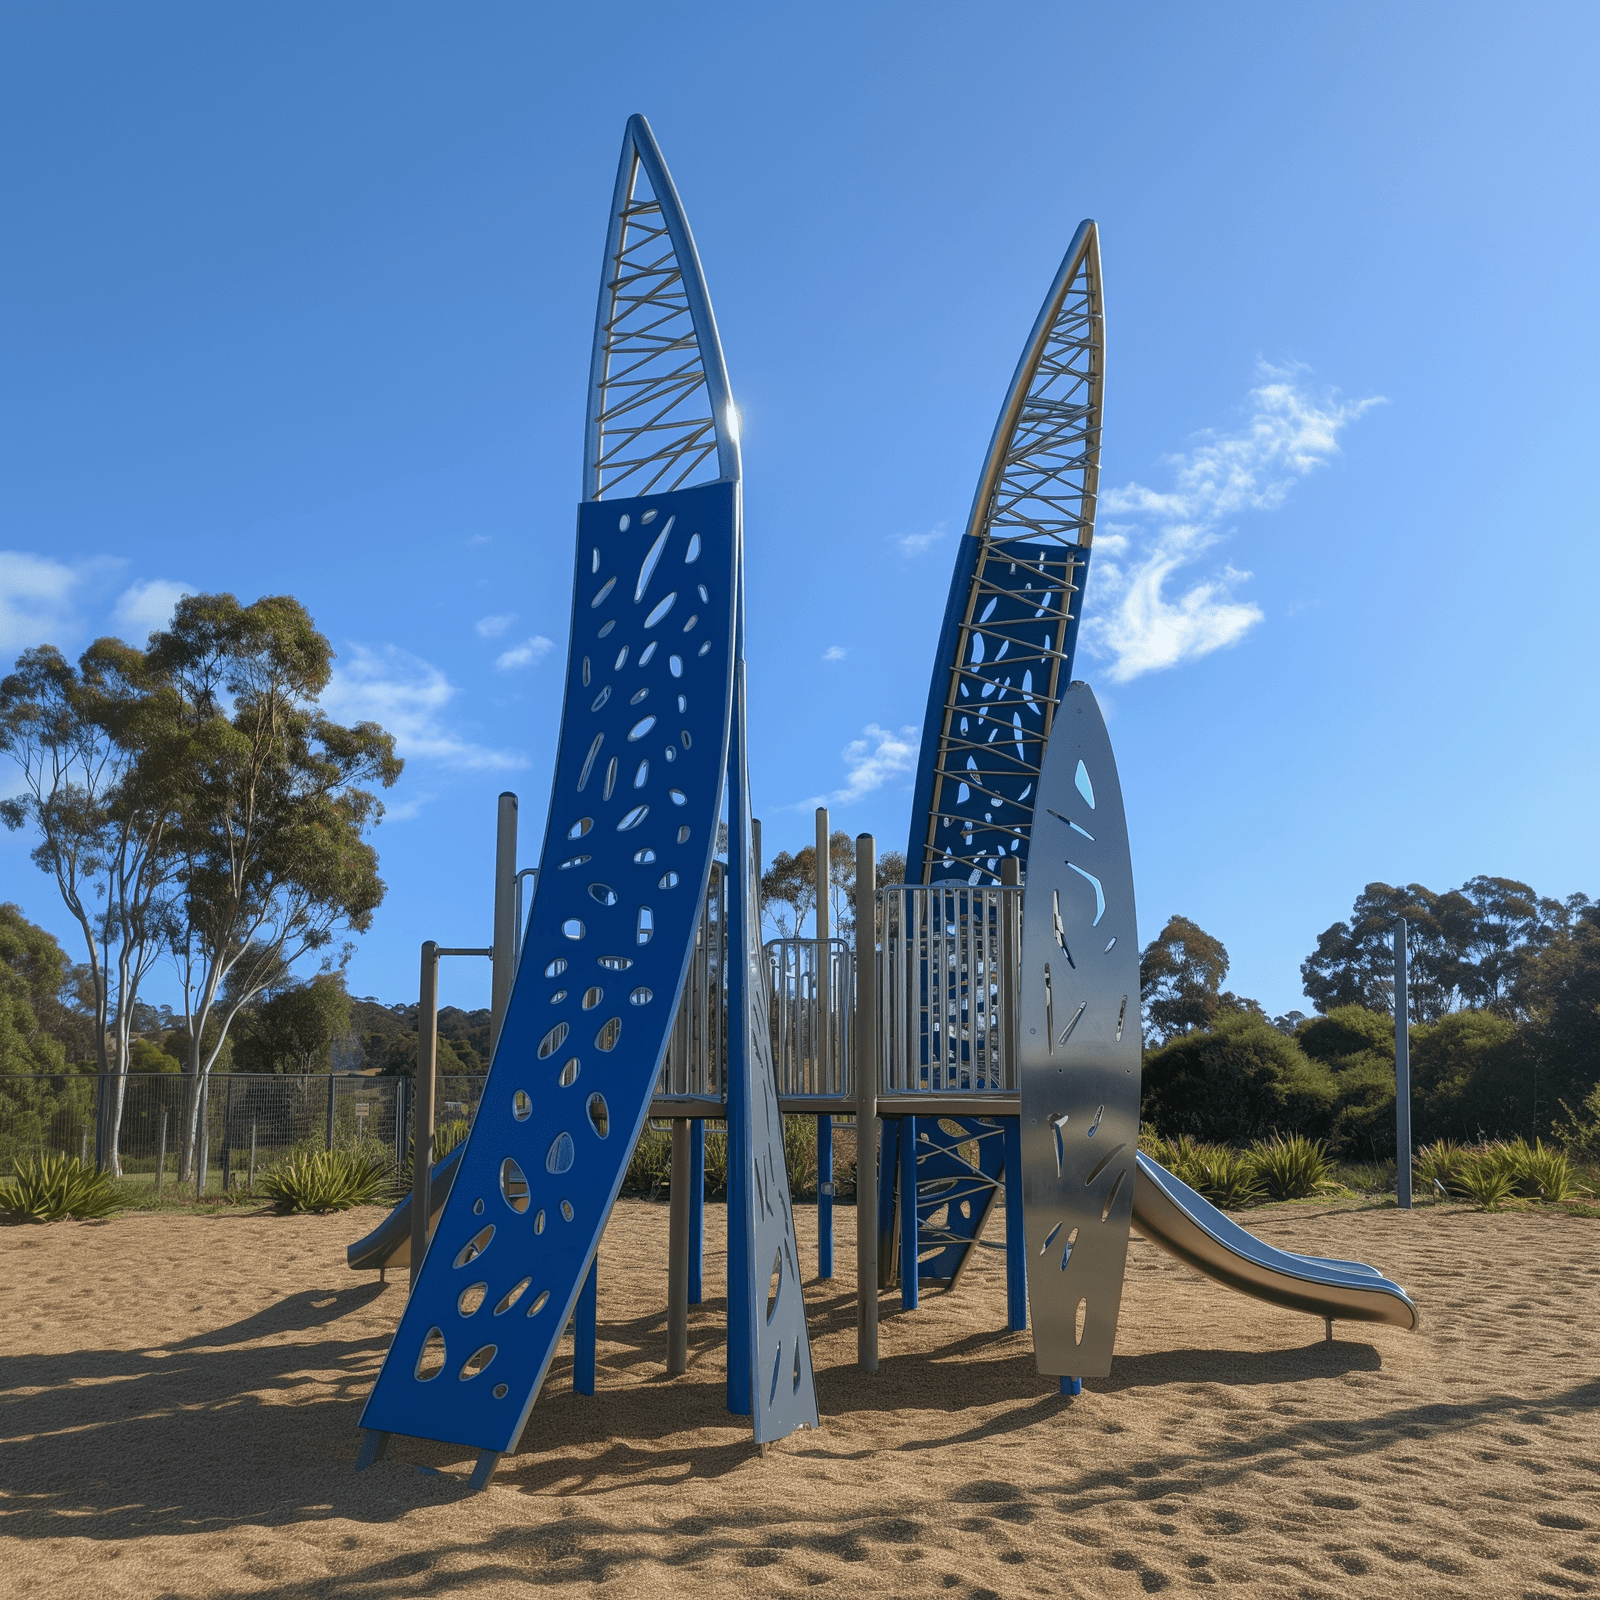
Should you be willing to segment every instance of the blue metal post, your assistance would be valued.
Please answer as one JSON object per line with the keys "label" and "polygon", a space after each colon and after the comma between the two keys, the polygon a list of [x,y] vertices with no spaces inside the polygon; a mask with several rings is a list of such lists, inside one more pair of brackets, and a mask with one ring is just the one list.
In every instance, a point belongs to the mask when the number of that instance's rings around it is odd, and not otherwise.
{"label": "blue metal post", "polygon": [[1006,1261],[1008,1325],[1012,1331],[1024,1331],[1027,1326],[1027,1298],[1025,1240],[1022,1195],[1022,1172],[1020,1118],[1008,1117],[1003,1119],[1005,1150]]}
{"label": "blue metal post", "polygon": [[1082,1393],[1082,1378],[1061,1376],[1060,1381],[1060,1393],[1067,1396],[1076,1396]]}
{"label": "blue metal post", "polygon": [[818,1201],[817,1206],[818,1251],[818,1277],[823,1280],[830,1280],[834,1274],[833,1251],[833,1120],[831,1115],[818,1115],[817,1122]]}
{"label": "blue metal post", "polygon": [[703,1298],[705,1170],[705,1120],[697,1118],[691,1120],[690,1169],[690,1229],[688,1291],[688,1304],[701,1305]]}
{"label": "blue metal post", "polygon": [[573,1386],[576,1393],[592,1396],[595,1392],[596,1380],[597,1314],[597,1274],[598,1256],[596,1252],[578,1297],[574,1318],[574,1343]]}
{"label": "blue metal post", "polygon": [[919,1304],[918,1252],[919,1238],[917,1203],[916,1143],[917,1118],[904,1116],[900,1121],[899,1205],[900,1219],[900,1257],[902,1310],[915,1310]]}

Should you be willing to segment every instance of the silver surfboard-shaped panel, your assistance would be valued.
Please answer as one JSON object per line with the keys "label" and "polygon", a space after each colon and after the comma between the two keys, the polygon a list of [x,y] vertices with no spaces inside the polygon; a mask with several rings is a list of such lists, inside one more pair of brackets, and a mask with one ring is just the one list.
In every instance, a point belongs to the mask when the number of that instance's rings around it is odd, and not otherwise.
{"label": "silver surfboard-shaped panel", "polygon": [[1074,681],[1062,699],[1042,763],[1023,909],[1020,1086],[1023,1199],[1030,1303],[1038,1369],[1049,1376],[1104,1376],[1111,1370],[1135,1186],[1141,1059],[1139,956],[1131,862],[1119,779],[1105,723],[1089,686]]}

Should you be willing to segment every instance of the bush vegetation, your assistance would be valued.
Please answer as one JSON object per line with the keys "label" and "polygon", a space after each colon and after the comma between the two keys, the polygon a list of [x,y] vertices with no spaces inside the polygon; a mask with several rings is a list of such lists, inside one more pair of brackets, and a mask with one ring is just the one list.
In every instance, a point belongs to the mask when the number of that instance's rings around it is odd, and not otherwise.
{"label": "bush vegetation", "polygon": [[267,1169],[258,1184],[279,1213],[343,1211],[357,1205],[390,1203],[396,1198],[397,1184],[392,1157],[386,1158],[381,1149],[339,1148],[330,1150],[304,1145]]}
{"label": "bush vegetation", "polygon": [[47,1222],[71,1217],[81,1220],[108,1217],[121,1203],[111,1180],[77,1158],[57,1152],[18,1157],[12,1180],[0,1183],[0,1211],[18,1221]]}

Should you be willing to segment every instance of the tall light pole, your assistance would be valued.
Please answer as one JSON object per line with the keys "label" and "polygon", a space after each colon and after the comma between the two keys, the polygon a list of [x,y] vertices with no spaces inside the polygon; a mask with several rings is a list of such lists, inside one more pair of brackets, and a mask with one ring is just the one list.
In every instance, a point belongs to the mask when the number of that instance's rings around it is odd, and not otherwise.
{"label": "tall light pole", "polygon": [[1397,1156],[1397,1193],[1399,1209],[1412,1209],[1411,1119],[1408,1017],[1409,1013],[1407,923],[1402,917],[1397,923],[1394,934],[1394,1009],[1395,1031]]}

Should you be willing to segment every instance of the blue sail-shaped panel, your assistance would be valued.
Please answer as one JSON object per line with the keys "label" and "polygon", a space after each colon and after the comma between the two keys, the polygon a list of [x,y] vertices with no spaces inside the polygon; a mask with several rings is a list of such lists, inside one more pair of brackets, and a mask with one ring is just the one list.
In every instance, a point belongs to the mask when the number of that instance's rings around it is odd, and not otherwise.
{"label": "blue sail-shaped panel", "polygon": [[1093,532],[1098,488],[1104,365],[1104,336],[1098,232],[1092,220],[1081,223],[1041,307],[1001,409],[957,555],[927,701],[907,852],[907,882],[996,883],[1007,855],[1025,866],[1033,825],[1039,772],[1061,691],[1070,679]]}
{"label": "blue sail-shaped panel", "polygon": [[712,859],[729,748],[737,592],[737,484],[717,482],[641,498],[590,502],[580,507],[574,605],[563,720],[549,822],[515,988],[459,1171],[361,1425],[502,1453],[517,1441],[579,1293],[648,1110],[681,991]]}

